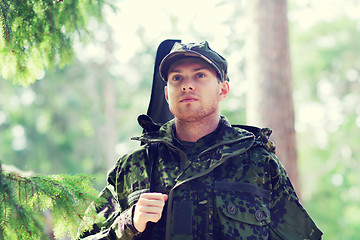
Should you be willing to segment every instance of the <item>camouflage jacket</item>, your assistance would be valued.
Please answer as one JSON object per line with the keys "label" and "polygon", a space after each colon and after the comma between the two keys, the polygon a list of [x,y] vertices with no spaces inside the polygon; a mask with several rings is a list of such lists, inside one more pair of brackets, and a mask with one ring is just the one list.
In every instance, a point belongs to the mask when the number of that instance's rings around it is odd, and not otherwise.
{"label": "camouflage jacket", "polygon": [[[274,153],[274,146],[268,138],[272,130],[249,127],[232,127],[222,116],[214,141],[194,159],[190,161],[184,151],[175,142],[173,126],[173,121],[166,123],[157,131],[147,133],[135,139],[146,143],[136,151],[119,159],[113,170],[108,173],[108,185],[100,194],[109,200],[99,211],[106,219],[94,224],[93,230],[82,234],[83,239],[164,239],[168,240],[245,239],[261,240],[272,239],[296,240],[305,239],[321,239],[322,234],[299,202],[294,190],[284,169]],[[154,186],[152,191],[165,193],[169,195],[161,220],[157,224],[148,223],[146,231],[142,233],[137,232],[133,225],[132,218],[134,206],[141,193],[149,191],[151,180]],[[152,165],[149,156],[149,145],[153,143],[158,143],[155,160]],[[202,138],[198,141],[201,145]]]}

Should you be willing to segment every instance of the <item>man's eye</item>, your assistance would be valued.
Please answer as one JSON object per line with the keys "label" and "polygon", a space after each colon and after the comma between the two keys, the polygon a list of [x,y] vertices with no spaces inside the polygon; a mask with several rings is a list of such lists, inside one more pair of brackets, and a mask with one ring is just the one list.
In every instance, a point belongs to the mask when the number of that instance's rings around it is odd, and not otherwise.
{"label": "man's eye", "polygon": [[174,81],[178,81],[181,80],[181,77],[179,76],[175,76],[172,78]]}
{"label": "man's eye", "polygon": [[204,78],[205,76],[206,75],[202,73],[198,73],[197,76],[197,78]]}

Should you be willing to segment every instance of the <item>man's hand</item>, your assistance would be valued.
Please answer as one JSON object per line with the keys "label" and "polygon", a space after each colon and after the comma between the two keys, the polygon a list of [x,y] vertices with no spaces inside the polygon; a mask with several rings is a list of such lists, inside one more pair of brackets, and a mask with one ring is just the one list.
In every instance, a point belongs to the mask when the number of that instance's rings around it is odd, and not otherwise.
{"label": "man's hand", "polygon": [[165,202],[168,198],[168,195],[160,193],[145,193],[140,196],[140,197],[137,203],[136,203],[133,220],[135,228],[140,232],[142,232],[145,230],[147,222],[153,222],[155,223],[159,221],[162,215],[163,208],[165,204]]}

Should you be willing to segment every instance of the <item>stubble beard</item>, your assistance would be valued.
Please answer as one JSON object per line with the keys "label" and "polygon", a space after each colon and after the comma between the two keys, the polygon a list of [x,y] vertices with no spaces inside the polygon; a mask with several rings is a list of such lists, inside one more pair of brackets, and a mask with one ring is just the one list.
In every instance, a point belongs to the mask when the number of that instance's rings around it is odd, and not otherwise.
{"label": "stubble beard", "polygon": [[183,122],[191,123],[192,122],[200,122],[204,120],[209,117],[213,116],[214,114],[218,114],[218,110],[215,103],[205,108],[204,107],[200,107],[194,108],[191,106],[183,108],[180,107],[176,108],[170,107],[170,110],[175,117],[179,120]]}

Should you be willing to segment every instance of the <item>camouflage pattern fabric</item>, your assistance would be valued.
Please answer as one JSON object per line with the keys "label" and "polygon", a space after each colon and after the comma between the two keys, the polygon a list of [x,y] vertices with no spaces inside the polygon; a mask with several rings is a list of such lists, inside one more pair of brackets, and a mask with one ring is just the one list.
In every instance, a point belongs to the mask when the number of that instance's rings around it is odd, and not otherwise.
{"label": "camouflage pattern fabric", "polygon": [[120,158],[113,170],[109,172],[108,179],[109,185],[100,193],[108,199],[108,204],[98,209],[99,215],[104,216],[105,220],[94,223],[94,230],[82,233],[82,239],[142,239],[142,234],[136,231],[133,225],[132,218],[134,206],[141,193],[149,191],[151,170],[148,148],[150,143],[158,143],[158,153],[154,163],[153,181],[155,181],[155,191],[165,193],[169,195],[161,220],[152,226],[150,239],[163,240],[203,240],[231,239],[258,240],[275,239],[294,240],[307,239],[316,240],[321,239],[322,234],[299,202],[295,192],[283,167],[275,155],[275,147],[269,139],[271,129],[260,129],[252,127],[250,131],[237,127],[232,127],[224,117],[222,117],[217,131],[211,138],[211,145],[208,136],[201,139],[195,144],[200,152],[195,158],[189,159],[174,136],[174,120],[165,124],[157,131],[146,133],[134,139],[147,143],[131,154]]}

